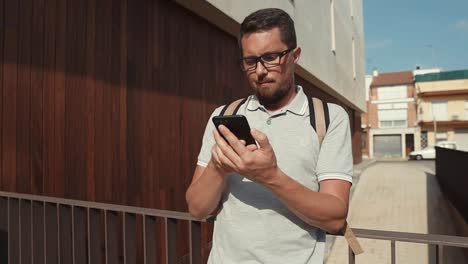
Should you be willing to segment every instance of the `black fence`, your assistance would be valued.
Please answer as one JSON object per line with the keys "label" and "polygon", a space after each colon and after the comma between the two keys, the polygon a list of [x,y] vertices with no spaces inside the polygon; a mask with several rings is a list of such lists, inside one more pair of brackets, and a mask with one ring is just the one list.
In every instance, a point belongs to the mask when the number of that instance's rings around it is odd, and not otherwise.
{"label": "black fence", "polygon": [[440,187],[445,196],[449,199],[452,204],[462,216],[467,223],[468,221],[468,152],[444,148],[436,147],[436,177]]}

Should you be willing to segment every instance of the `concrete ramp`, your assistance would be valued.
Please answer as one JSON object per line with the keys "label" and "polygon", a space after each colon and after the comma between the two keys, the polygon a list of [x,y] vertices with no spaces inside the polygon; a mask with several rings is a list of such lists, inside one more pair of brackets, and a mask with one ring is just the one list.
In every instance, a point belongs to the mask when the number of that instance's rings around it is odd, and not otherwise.
{"label": "concrete ramp", "polygon": [[[352,198],[348,221],[355,228],[359,228],[392,231],[420,233],[427,234],[457,235],[457,230],[451,207],[441,194],[435,176],[434,161],[415,161],[405,162],[378,162],[364,171],[361,176]],[[401,264],[405,263],[414,264],[435,263],[435,248],[431,246],[400,242],[396,242],[396,263]],[[390,241],[385,241],[365,239],[359,239],[366,253],[356,257],[356,263],[380,264],[391,263],[391,252]],[[348,250],[344,238],[338,236],[325,263],[330,264],[341,264],[348,263]],[[462,249],[445,248],[445,263],[468,263],[468,259]]]}

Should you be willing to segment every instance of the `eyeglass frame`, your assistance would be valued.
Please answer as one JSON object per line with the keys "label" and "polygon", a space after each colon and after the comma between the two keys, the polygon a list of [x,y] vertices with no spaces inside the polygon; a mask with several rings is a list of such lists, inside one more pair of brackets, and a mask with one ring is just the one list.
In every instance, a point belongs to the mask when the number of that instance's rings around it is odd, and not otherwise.
{"label": "eyeglass frame", "polygon": [[[280,52],[268,52],[263,54],[259,56],[255,56],[243,57],[239,59],[239,63],[241,68],[244,72],[256,70],[257,68],[258,62],[260,62],[264,68],[269,69],[281,65],[281,59],[290,52],[297,48],[293,47]],[[268,66],[264,64],[266,63],[270,63],[261,58],[267,55],[274,55],[272,54],[278,55],[278,63],[274,65]],[[255,64],[252,64],[252,66],[248,68],[244,68],[244,61],[247,59],[255,59]]]}

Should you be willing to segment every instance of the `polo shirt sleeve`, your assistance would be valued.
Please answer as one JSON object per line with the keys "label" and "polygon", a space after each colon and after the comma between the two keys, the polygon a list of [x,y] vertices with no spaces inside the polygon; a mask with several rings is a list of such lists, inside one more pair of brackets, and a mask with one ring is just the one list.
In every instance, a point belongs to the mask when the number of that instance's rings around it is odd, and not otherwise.
{"label": "polo shirt sleeve", "polygon": [[347,112],[339,105],[328,103],[330,122],[327,132],[321,146],[317,163],[316,170],[317,177],[319,182],[325,180],[332,179],[336,179],[348,181],[352,183],[353,169],[353,162],[351,138],[349,119]]}
{"label": "polo shirt sleeve", "polygon": [[199,154],[198,157],[197,165],[204,167],[206,167],[208,164],[211,158],[211,150],[215,142],[213,134],[213,129],[214,131],[215,127],[212,121],[212,117],[218,115],[221,111],[224,106],[221,106],[214,110],[209,119],[208,120],[203,137],[202,142],[202,146]]}

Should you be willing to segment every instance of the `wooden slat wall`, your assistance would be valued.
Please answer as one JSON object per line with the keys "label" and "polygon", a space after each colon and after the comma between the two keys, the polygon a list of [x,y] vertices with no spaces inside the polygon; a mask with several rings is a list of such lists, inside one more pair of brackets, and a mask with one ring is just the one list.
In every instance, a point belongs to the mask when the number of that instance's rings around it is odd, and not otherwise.
{"label": "wooden slat wall", "polygon": [[169,1],[143,0],[130,1],[126,0],[81,1],[35,0],[8,1],[0,0],[0,98],[0,190],[174,210],[186,210],[184,192],[190,181],[201,143],[201,137],[209,115],[215,107],[233,98],[247,95],[249,90],[236,63],[237,53],[236,40],[207,22],[174,3]]}

